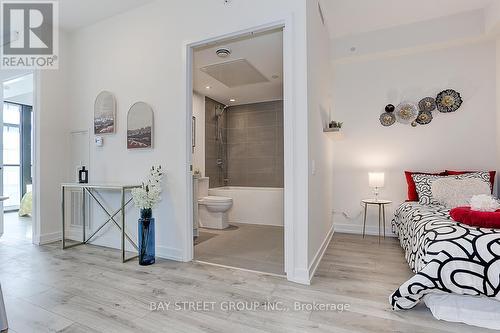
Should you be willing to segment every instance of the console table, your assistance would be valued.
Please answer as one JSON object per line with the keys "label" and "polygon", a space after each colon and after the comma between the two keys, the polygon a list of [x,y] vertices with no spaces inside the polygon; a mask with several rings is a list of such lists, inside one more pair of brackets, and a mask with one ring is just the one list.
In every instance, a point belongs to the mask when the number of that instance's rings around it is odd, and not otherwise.
{"label": "console table", "polygon": [[[126,259],[125,242],[126,238],[137,251],[139,246],[130,238],[126,231],[125,218],[125,209],[131,202],[133,198],[126,199],[126,192],[131,190],[142,186],[138,185],[106,184],[91,184],[69,183],[61,184],[61,201],[62,223],[62,250],[89,243],[92,238],[105,226],[109,223],[114,223],[121,232],[121,242],[122,262],[126,262],[137,258],[137,255]],[[77,244],[66,245],[65,232],[65,193],[66,189],[80,189],[82,193],[82,242],[76,243]],[[86,237],[86,224],[85,203],[87,195],[107,214],[108,219],[103,223],[88,237]],[[117,191],[121,196],[121,204],[117,209],[112,212],[111,213],[95,195],[100,191]],[[114,218],[121,213],[121,223],[118,223]]]}

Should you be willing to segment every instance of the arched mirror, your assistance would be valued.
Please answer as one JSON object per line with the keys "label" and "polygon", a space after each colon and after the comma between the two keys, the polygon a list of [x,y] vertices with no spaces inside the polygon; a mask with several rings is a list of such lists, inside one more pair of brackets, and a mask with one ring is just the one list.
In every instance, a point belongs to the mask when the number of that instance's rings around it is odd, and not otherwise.
{"label": "arched mirror", "polygon": [[98,135],[102,134],[106,134],[115,133],[115,129],[116,125],[115,121],[116,113],[116,102],[115,98],[113,94],[107,91],[102,91],[97,97],[95,101],[94,108],[94,134]]}
{"label": "arched mirror", "polygon": [[128,112],[127,123],[127,149],[147,149],[153,147],[153,138],[154,116],[152,108],[147,104],[143,102],[137,102],[132,106]]}

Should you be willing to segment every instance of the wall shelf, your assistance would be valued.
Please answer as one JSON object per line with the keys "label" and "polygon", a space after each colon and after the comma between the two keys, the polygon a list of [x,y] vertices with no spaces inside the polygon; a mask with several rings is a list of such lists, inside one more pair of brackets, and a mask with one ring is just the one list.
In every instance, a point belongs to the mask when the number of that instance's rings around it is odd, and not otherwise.
{"label": "wall shelf", "polygon": [[339,132],[340,130],[340,128],[324,128],[323,131],[324,133],[335,132]]}

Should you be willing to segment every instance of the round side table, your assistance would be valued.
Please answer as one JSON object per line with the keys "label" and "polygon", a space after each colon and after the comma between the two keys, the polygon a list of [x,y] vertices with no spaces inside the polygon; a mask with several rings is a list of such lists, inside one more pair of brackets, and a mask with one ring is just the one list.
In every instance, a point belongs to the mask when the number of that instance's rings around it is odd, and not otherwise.
{"label": "round side table", "polygon": [[363,230],[363,239],[365,236],[366,223],[367,215],[367,210],[369,205],[374,205],[378,206],[378,211],[379,233],[379,242],[380,244],[381,232],[381,225],[383,220],[383,234],[385,239],[385,206],[393,203],[389,200],[375,199],[365,199],[361,201],[364,205],[364,209]]}

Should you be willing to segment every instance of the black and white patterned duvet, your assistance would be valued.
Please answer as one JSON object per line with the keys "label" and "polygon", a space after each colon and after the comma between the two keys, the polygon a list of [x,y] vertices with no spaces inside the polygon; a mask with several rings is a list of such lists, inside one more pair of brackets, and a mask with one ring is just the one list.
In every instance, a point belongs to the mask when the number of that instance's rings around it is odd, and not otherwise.
{"label": "black and white patterned duvet", "polygon": [[415,306],[424,295],[431,293],[453,293],[466,295],[485,296],[500,300],[500,230],[475,228],[460,224],[452,220],[449,215],[449,210],[442,206],[436,205],[421,205],[415,202],[405,202],[397,209],[392,223],[393,229],[398,236],[407,261],[416,275],[402,285],[391,296],[390,300],[394,309],[409,309]]}

